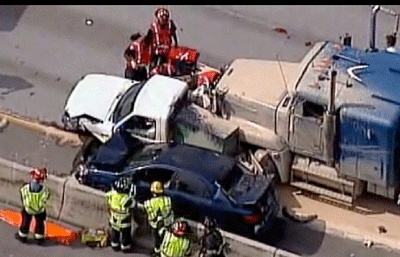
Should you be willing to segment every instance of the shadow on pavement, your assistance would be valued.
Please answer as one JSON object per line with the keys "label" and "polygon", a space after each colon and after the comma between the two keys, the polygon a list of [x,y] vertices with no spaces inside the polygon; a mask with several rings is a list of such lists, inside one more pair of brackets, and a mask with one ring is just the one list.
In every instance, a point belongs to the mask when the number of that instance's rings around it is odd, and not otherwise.
{"label": "shadow on pavement", "polygon": [[356,200],[356,206],[360,209],[367,215],[373,215],[385,213],[389,213],[393,214],[397,216],[400,216],[400,209],[398,205],[394,202],[394,200],[389,199],[379,196],[370,194],[366,194]]}
{"label": "shadow on pavement", "polygon": [[0,5],[0,31],[9,32],[13,31],[17,25],[20,19],[24,13],[28,5]]}
{"label": "shadow on pavement", "polygon": [[1,96],[4,96],[17,91],[24,90],[34,87],[35,86],[21,78],[14,76],[0,74],[0,82]]}
{"label": "shadow on pavement", "polygon": [[[325,237],[325,233],[317,231],[306,224],[297,223],[286,219],[281,219],[282,225],[281,223],[282,234],[279,239],[269,240],[265,243],[287,251],[295,253],[302,256],[307,255],[305,256],[312,255],[318,252],[322,244]],[[324,231],[326,226],[324,221],[320,220],[313,220],[313,227],[319,227],[320,231]]]}

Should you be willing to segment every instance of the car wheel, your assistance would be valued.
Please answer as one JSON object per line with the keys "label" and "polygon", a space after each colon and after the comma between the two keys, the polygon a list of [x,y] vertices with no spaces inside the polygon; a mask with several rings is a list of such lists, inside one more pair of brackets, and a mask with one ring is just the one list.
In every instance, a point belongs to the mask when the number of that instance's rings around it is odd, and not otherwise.
{"label": "car wheel", "polygon": [[83,144],[76,155],[73,161],[72,168],[72,174],[74,174],[80,164],[82,164],[86,162],[89,156],[95,152],[101,144],[101,142],[95,138],[93,137],[88,137],[83,143]]}

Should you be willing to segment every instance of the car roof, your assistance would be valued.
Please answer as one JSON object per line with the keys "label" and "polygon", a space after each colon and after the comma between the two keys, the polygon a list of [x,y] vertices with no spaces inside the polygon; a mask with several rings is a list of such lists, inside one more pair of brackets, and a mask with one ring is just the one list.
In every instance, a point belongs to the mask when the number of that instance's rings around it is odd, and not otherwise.
{"label": "car roof", "polygon": [[157,159],[153,161],[153,164],[172,166],[178,169],[184,170],[188,172],[194,173],[210,182],[219,181],[223,180],[231,170],[235,163],[235,159],[225,156],[213,151],[193,146],[177,144],[179,145],[170,145],[162,151]]}
{"label": "car roof", "polygon": [[173,106],[171,106],[174,102],[186,92],[188,87],[187,83],[177,79],[164,76],[160,75],[154,75],[147,81],[144,86],[140,91],[135,101],[133,111],[135,115],[139,115],[144,117],[148,117],[156,119],[167,119]]}

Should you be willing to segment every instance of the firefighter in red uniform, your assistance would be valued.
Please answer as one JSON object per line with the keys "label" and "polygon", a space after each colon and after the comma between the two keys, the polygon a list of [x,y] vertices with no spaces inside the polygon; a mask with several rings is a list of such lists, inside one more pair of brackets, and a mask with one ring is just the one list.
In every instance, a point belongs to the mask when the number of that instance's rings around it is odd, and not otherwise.
{"label": "firefighter in red uniform", "polygon": [[153,68],[150,72],[150,76],[152,76],[156,74],[173,77],[178,75],[176,67],[172,64],[168,62],[166,63],[164,63]]}
{"label": "firefighter in red uniform", "polygon": [[167,62],[168,56],[169,51],[172,46],[178,46],[178,41],[176,31],[177,29],[175,24],[171,18],[170,20],[170,14],[168,10],[164,7],[160,7],[155,11],[155,15],[156,19],[151,25],[152,38],[153,46],[152,44],[153,50],[151,66],[152,68]]}
{"label": "firefighter in red uniform", "polygon": [[133,34],[130,39],[131,39],[131,43],[125,51],[124,53],[124,57],[126,61],[125,78],[133,80],[141,81],[147,79],[148,75],[148,70],[151,59],[151,31],[149,30],[146,36],[143,37],[140,33]]}

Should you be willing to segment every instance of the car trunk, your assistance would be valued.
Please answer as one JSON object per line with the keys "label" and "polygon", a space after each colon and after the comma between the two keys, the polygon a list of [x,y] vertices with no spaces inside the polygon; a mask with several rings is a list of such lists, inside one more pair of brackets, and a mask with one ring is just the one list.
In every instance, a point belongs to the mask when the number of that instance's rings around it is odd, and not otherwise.
{"label": "car trunk", "polygon": [[263,176],[249,174],[245,174],[231,181],[231,189],[227,193],[230,199],[237,204],[242,206],[252,211],[252,215],[245,215],[244,218],[247,224],[262,225],[267,224],[270,219],[276,217],[279,211],[279,205],[273,184],[270,178]]}

